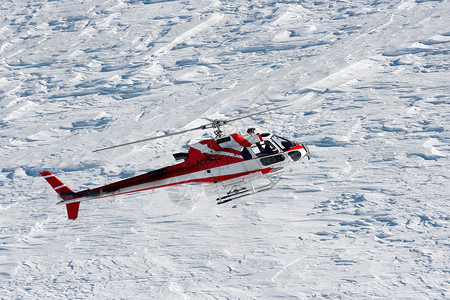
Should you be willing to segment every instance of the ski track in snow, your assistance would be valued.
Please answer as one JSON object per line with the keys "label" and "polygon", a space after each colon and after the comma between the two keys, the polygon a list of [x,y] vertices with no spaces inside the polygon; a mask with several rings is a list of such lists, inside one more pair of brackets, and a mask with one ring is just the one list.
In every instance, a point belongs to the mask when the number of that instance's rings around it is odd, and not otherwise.
{"label": "ski track in snow", "polygon": [[[73,298],[242,299],[305,298],[354,299],[368,298],[449,299],[449,246],[450,62],[450,7],[448,1],[407,0],[399,1],[280,2],[212,1],[92,0],[84,1],[8,1],[0,10],[0,298]],[[82,203],[78,220],[67,222],[64,207],[55,206],[56,196],[39,174],[44,168],[50,170],[74,190],[90,188],[173,163],[172,153],[209,134],[201,132],[95,154],[94,149],[196,126],[214,118],[235,116],[262,105],[292,103],[290,108],[234,123],[227,128],[228,133],[254,127],[309,144],[313,159],[300,162],[283,174],[283,180],[272,190],[216,206],[200,202],[192,209],[175,206],[163,190]]]}

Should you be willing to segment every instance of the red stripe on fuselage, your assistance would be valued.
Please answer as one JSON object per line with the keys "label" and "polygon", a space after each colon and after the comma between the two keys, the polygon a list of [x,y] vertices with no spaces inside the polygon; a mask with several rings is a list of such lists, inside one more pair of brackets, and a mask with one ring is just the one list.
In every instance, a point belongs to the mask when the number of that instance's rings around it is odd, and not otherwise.
{"label": "red stripe on fuselage", "polygon": [[224,148],[218,144],[216,140],[212,139],[208,140],[207,140],[200,142],[200,144],[205,145],[209,148],[217,152],[226,152],[238,155],[241,155],[241,153],[239,150],[231,148]]}
{"label": "red stripe on fuselage", "polygon": [[[242,162],[243,158],[236,158],[224,155],[209,155],[210,159],[206,161],[194,164],[192,162],[188,161],[175,165],[160,169],[141,175],[103,186],[93,189],[86,190],[76,193],[78,197],[88,196],[97,193],[113,193],[118,190],[121,189],[171,178],[206,170]],[[208,177],[204,179],[196,179],[192,182],[214,182],[214,179],[210,179],[213,177]],[[180,184],[184,182],[174,183],[176,184]],[[219,179],[223,181],[228,179]],[[234,174],[230,176],[235,176]]]}
{"label": "red stripe on fuselage", "polygon": [[305,148],[301,145],[299,144],[298,144],[297,145],[293,147],[286,151],[297,150]]}
{"label": "red stripe on fuselage", "polygon": [[200,142],[200,144],[205,145],[209,148],[215,151],[221,151],[222,149],[222,147],[213,139],[208,139],[210,140],[205,140]]}
{"label": "red stripe on fuselage", "polygon": [[[77,201],[82,201],[91,200],[110,197],[113,196],[121,195],[143,191],[148,190],[167,187],[176,185],[180,184],[197,183],[216,183],[236,178],[242,177],[249,174],[255,173],[260,171],[264,175],[270,172],[273,168],[265,168],[265,169],[243,172],[230,175],[224,175],[206,178],[202,178],[182,181],[174,183],[172,183],[151,187],[138,189],[130,191],[106,195],[95,197],[96,196],[90,197],[89,193],[94,193],[97,189],[101,189],[101,187],[93,190],[87,190],[79,193],[87,192],[87,195],[80,195]],[[90,198],[83,199],[84,196]],[[156,181],[161,179],[157,179]],[[143,184],[148,182],[144,182]]]}
{"label": "red stripe on fuselage", "polygon": [[250,147],[251,145],[251,143],[242,136],[240,134],[236,134],[236,133],[231,135],[233,138],[240,146],[245,147]]}

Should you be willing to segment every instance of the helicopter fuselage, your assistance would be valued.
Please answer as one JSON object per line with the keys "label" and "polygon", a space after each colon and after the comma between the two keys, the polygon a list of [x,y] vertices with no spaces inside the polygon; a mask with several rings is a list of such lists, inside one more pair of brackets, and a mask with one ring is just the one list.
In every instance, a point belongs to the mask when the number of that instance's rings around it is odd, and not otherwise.
{"label": "helicopter fuselage", "polygon": [[[78,211],[79,202],[148,190],[183,184],[199,183],[214,184],[232,180],[238,178],[244,178],[257,173],[263,176],[282,170],[285,166],[310,155],[306,145],[291,142],[286,139],[267,133],[242,136],[238,134],[234,134],[220,138],[204,140],[191,145],[188,152],[174,154],[175,159],[185,160],[177,164],[151,171],[144,174],[92,189],[83,190],[79,192],[73,192],[48,171],[40,173],[48,181],[60,196],[61,200],[58,204],[66,204],[70,219],[76,218]],[[72,211],[76,209],[76,214],[69,212],[70,206],[72,204]]]}

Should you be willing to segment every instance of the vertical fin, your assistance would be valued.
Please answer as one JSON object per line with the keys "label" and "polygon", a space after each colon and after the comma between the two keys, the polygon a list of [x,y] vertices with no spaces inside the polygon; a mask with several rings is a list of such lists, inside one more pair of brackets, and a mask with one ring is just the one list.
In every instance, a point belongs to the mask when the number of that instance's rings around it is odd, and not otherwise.
{"label": "vertical fin", "polygon": [[67,213],[68,215],[68,219],[75,220],[78,216],[78,214],[80,202],[74,202],[72,203],[66,204]]}
{"label": "vertical fin", "polygon": [[[75,193],[58,179],[58,178],[48,171],[44,171],[40,173],[44,178],[52,187],[60,197],[63,203],[66,200],[77,198]],[[73,220],[77,219],[79,207],[80,202],[73,202],[65,205],[68,213],[68,218]]]}

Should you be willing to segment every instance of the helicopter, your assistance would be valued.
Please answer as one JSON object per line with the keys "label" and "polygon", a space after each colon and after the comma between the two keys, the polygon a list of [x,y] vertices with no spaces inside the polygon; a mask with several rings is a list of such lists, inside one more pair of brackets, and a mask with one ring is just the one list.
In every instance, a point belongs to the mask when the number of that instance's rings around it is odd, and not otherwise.
{"label": "helicopter", "polygon": [[80,202],[84,201],[161,188],[168,188],[180,185],[202,185],[207,196],[213,198],[217,204],[223,204],[240,197],[267,190],[277,184],[283,171],[286,166],[307,157],[310,159],[310,151],[305,143],[297,143],[271,133],[257,133],[255,128],[249,128],[244,136],[238,133],[226,134],[222,129],[224,125],[239,120],[289,106],[289,104],[230,119],[217,119],[210,123],[197,127],[95,150],[97,152],[124,146],[182,134],[197,130],[214,129],[215,138],[206,139],[190,145],[188,152],[177,153],[173,154],[177,164],[157,169],[143,174],[95,188],[74,192],[49,171],[45,170],[39,174],[43,177],[57,193],[60,200],[57,205],[66,205],[68,219],[77,220]]}

